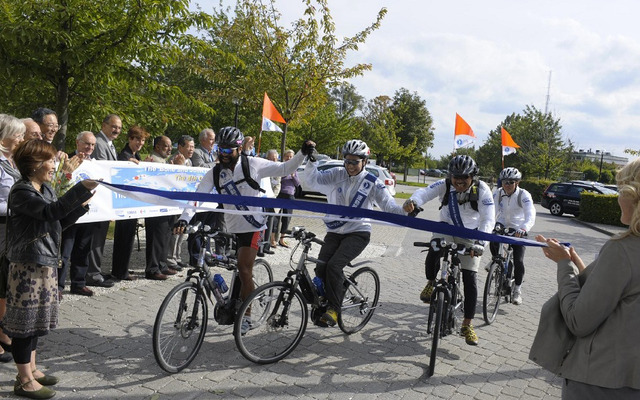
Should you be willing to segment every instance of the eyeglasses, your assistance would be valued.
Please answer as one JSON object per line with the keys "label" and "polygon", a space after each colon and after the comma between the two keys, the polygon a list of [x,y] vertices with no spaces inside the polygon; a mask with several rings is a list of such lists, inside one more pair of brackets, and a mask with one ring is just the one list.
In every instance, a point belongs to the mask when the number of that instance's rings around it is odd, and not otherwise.
{"label": "eyeglasses", "polygon": [[470,176],[468,175],[454,175],[453,178],[459,180],[465,180],[469,179]]}
{"label": "eyeglasses", "polygon": [[510,180],[508,181],[503,181],[502,183],[506,185],[512,185],[516,183],[516,181]]}
{"label": "eyeglasses", "polygon": [[46,123],[48,124],[42,124],[44,125],[48,128],[51,129],[56,130],[56,131],[60,129],[60,125],[51,123]]}
{"label": "eyeglasses", "polygon": [[218,147],[218,153],[225,154],[225,155],[229,155],[233,153],[237,148],[236,147],[232,148],[226,148]]}
{"label": "eyeglasses", "polygon": [[356,160],[348,159],[344,159],[344,164],[347,165],[355,165],[353,166],[360,164],[360,162],[363,160]]}

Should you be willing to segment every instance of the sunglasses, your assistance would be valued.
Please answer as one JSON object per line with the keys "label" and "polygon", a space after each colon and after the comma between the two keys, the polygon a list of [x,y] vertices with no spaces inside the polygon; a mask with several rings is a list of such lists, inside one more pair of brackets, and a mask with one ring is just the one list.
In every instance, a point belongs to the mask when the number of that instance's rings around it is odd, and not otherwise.
{"label": "sunglasses", "polygon": [[236,147],[232,148],[226,148],[218,147],[218,153],[225,154],[225,155],[229,155],[233,153],[237,148]]}
{"label": "sunglasses", "polygon": [[503,181],[502,183],[506,185],[512,185],[516,183],[516,181],[510,180],[508,181]]}
{"label": "sunglasses", "polygon": [[453,178],[459,180],[465,180],[469,179],[470,176],[468,175],[454,175]]}
{"label": "sunglasses", "polygon": [[358,160],[344,159],[344,164],[347,165],[355,165],[353,166],[360,164],[361,160]]}

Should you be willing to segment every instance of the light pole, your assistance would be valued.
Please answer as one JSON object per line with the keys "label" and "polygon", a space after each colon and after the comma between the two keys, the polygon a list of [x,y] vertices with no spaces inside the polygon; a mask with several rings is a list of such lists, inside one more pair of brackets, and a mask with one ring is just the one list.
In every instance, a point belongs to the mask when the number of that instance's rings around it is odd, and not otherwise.
{"label": "light pole", "polygon": [[598,179],[601,183],[602,181],[602,170],[603,162],[604,150],[600,150],[601,156],[599,171],[599,175]]}
{"label": "light pole", "polygon": [[238,115],[239,105],[241,101],[237,98],[235,96],[232,100],[232,102],[235,106],[235,112],[234,125],[237,129],[238,125]]}

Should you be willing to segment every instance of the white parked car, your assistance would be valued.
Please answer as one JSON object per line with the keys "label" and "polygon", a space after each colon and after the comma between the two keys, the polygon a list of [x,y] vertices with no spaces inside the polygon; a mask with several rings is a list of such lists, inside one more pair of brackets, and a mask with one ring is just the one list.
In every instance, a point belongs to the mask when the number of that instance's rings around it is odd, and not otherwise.
{"label": "white parked car", "polygon": [[[387,168],[386,168],[371,164],[367,164],[366,169],[377,177],[381,181],[384,183],[387,189],[392,196],[395,196],[396,192],[395,187],[395,181]],[[303,165],[297,169],[297,174],[301,184],[297,189],[296,193],[296,197],[299,198],[309,194],[322,195],[320,193],[310,190],[304,187],[304,170],[305,166]],[[317,168],[321,171],[337,167],[343,167],[344,165],[343,160],[329,160],[324,162],[320,162]]]}

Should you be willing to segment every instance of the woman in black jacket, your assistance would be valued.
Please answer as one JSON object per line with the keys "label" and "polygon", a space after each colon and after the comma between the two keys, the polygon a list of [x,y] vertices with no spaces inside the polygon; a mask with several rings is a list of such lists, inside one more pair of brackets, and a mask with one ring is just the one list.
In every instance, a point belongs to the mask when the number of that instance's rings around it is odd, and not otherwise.
{"label": "woman in black jacket", "polygon": [[18,370],[13,392],[17,395],[32,398],[51,398],[56,392],[46,386],[57,384],[57,377],[44,374],[36,368],[35,355],[39,336],[46,335],[49,330],[56,327],[58,320],[58,303],[57,270],[60,260],[61,231],[73,223],[89,209],[87,205],[98,182],[91,180],[80,181],[58,200],[50,184],[55,172],[56,147],[41,140],[30,140],[20,144],[14,152],[14,160],[20,172],[22,179],[15,183],[9,195],[9,246],[8,257],[10,261],[7,291],[7,311],[1,322],[2,328],[12,339],[12,354]]}

